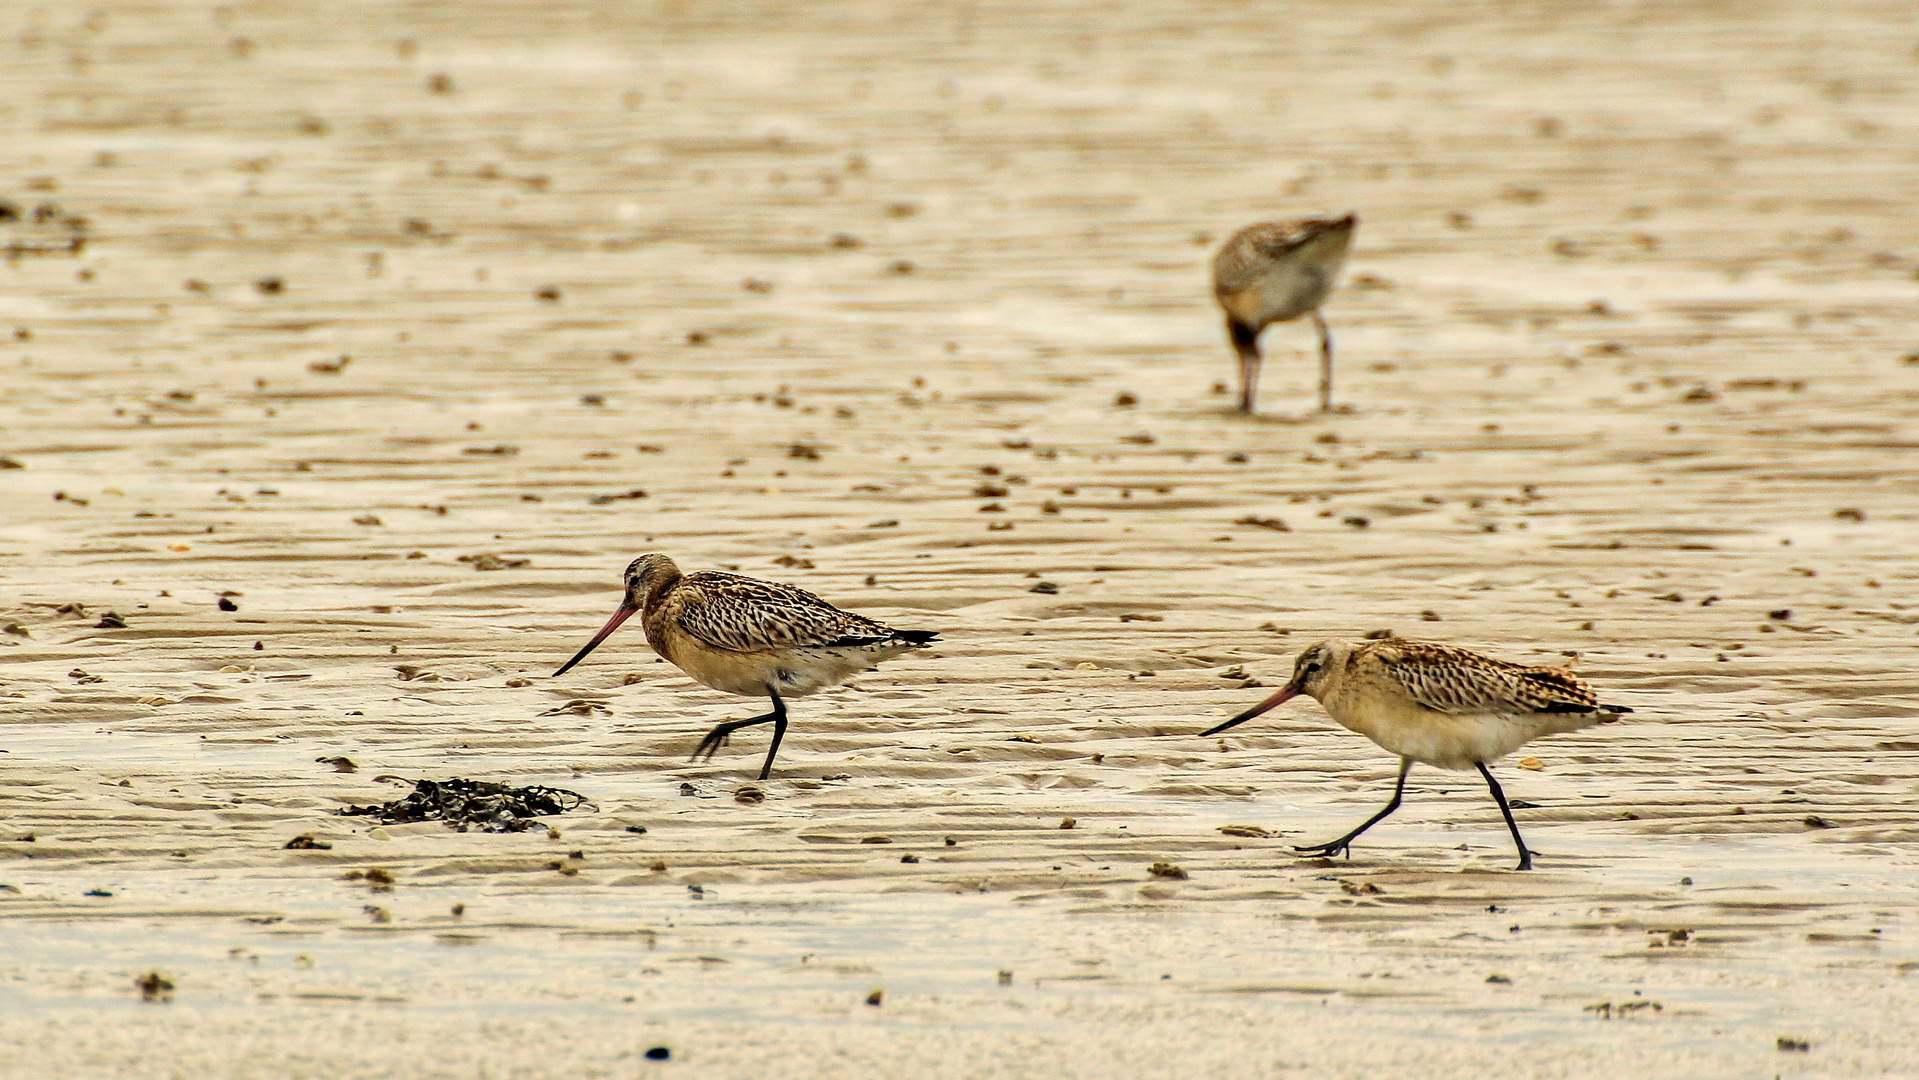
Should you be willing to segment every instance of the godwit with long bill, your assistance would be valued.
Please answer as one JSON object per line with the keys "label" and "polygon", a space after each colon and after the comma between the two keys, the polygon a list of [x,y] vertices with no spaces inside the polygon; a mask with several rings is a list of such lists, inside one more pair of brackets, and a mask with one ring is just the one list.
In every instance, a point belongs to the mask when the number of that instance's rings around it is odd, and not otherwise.
{"label": "godwit with long bill", "polygon": [[758,779],[767,779],[788,723],[784,698],[799,697],[839,684],[885,660],[935,641],[937,632],[898,629],[837,608],[804,589],[723,572],[701,571],[685,576],[667,555],[652,553],[637,558],[625,569],[625,596],[609,621],[554,677],[571,670],[632,615],[641,613],[646,639],[655,651],[702,685],[725,693],[771,699],[771,713],[719,724],[702,739],[692,756],[709,758],[740,728],[771,722],[775,731]]}
{"label": "godwit with long bill", "polygon": [[1201,735],[1225,732],[1301,694],[1315,698],[1335,721],[1401,757],[1397,781],[1390,803],[1352,831],[1332,841],[1294,849],[1302,855],[1328,857],[1349,849],[1353,840],[1399,807],[1408,773],[1414,761],[1452,770],[1477,769],[1497,802],[1519,852],[1518,870],[1531,869],[1533,854],[1522,839],[1505,795],[1487,765],[1535,738],[1614,721],[1631,708],[1600,703],[1591,687],[1564,668],[1515,664],[1444,644],[1388,638],[1358,642],[1322,641],[1299,654],[1291,681],[1264,701]]}

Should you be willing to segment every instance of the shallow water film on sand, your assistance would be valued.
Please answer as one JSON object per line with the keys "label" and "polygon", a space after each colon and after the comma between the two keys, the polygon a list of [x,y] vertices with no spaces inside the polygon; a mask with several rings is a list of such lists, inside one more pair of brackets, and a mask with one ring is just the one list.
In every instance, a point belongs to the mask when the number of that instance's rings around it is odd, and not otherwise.
{"label": "shallow water film on sand", "polygon": [[[1895,1077],[1919,1075],[1919,336],[1918,42],[1906,3],[943,4],[215,3],[0,6],[0,1075],[28,1077],[899,1077]],[[1389,634],[1575,672],[1630,716],[1534,741],[1491,765],[1533,856],[1529,872],[1479,775],[1414,766],[1400,807],[1334,859],[1299,858],[1384,806],[1400,762],[1301,695],[1230,731],[1198,737],[1286,687],[1303,648]],[[766,780],[767,724],[688,761],[704,734],[768,704],[708,688],[649,650],[639,620],[554,678],[622,600],[621,568],[643,552],[805,589],[843,610],[940,639],[787,705],[791,724]],[[1333,412],[1319,411],[1320,342],[1305,316],[1266,328],[1256,414],[1239,413],[1239,366],[1212,291],[1213,253],[1245,224],[1355,211],[1360,223],[1323,315],[1338,340]],[[387,822],[338,810],[406,800],[421,780],[561,790],[560,813]]]}

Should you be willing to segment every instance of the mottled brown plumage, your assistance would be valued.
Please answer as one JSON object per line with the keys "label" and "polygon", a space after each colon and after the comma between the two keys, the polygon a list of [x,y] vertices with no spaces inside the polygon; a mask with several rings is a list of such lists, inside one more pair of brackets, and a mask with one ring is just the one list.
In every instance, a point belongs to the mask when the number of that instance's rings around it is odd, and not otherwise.
{"label": "mottled brown plumage", "polygon": [[1598,713],[1597,699],[1591,687],[1564,668],[1520,665],[1445,644],[1390,638],[1368,642],[1351,653],[1346,664],[1352,676],[1362,676],[1374,668],[1379,675],[1396,681],[1420,706],[1445,714],[1497,713],[1502,714],[1571,713],[1581,715]]}
{"label": "mottled brown plumage", "polygon": [[1210,735],[1232,728],[1302,693],[1317,699],[1336,722],[1402,757],[1398,783],[1389,806],[1349,834],[1331,842],[1297,850],[1327,856],[1350,848],[1350,841],[1398,807],[1407,773],[1415,761],[1449,769],[1479,771],[1497,800],[1521,854],[1520,870],[1530,868],[1532,856],[1522,841],[1502,791],[1486,766],[1535,738],[1612,721],[1632,709],[1600,703],[1591,688],[1565,668],[1519,665],[1446,644],[1387,638],[1358,642],[1319,642],[1299,654],[1291,681],[1259,705],[1204,733]]}
{"label": "mottled brown plumage", "polygon": [[1341,218],[1312,217],[1250,225],[1231,236],[1214,256],[1214,293],[1225,314],[1228,332],[1241,364],[1241,412],[1254,412],[1260,356],[1257,339],[1266,326],[1310,313],[1318,330],[1321,349],[1320,408],[1331,411],[1333,347],[1330,332],[1319,310],[1331,290],[1348,253],[1358,218],[1349,213]]}
{"label": "mottled brown plumage", "polygon": [[604,628],[554,675],[569,671],[633,614],[641,613],[646,638],[655,651],[705,686],[728,693],[772,699],[773,713],[716,726],[694,752],[709,757],[738,728],[766,722],[775,723],[774,737],[759,778],[766,779],[786,728],[784,698],[803,696],[837,684],[892,657],[935,641],[936,632],[894,629],[872,619],[836,608],[803,588],[710,570],[684,576],[665,554],[648,554],[634,560],[625,570],[626,598]]}

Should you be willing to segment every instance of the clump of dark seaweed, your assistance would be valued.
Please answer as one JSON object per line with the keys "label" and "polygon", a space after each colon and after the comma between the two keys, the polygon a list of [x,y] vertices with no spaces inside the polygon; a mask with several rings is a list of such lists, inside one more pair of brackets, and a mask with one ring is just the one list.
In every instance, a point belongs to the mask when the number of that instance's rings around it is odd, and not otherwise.
{"label": "clump of dark seaweed", "polygon": [[385,823],[408,823],[441,819],[463,831],[474,827],[486,832],[520,832],[539,825],[537,817],[562,814],[588,804],[586,797],[571,791],[538,785],[514,787],[505,784],[459,778],[437,781],[425,779],[414,781],[414,791],[403,798],[383,804],[350,805],[336,812],[343,816],[375,816]]}

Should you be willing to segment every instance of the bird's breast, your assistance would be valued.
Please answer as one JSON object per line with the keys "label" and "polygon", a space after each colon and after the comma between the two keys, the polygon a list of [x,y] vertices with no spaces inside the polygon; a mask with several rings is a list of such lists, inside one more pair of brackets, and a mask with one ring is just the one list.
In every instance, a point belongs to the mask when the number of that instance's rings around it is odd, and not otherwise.
{"label": "bird's breast", "polygon": [[1280,262],[1271,266],[1240,290],[1220,295],[1222,306],[1237,320],[1249,326],[1261,327],[1274,322],[1288,321],[1316,308],[1323,302],[1330,290],[1332,275],[1314,263]]}

